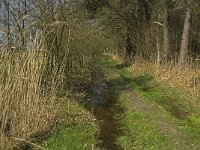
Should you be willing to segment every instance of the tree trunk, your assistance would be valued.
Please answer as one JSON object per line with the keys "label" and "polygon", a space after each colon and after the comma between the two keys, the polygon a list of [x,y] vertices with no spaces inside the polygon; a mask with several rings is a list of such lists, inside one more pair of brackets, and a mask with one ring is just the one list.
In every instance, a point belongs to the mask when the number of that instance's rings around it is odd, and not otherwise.
{"label": "tree trunk", "polygon": [[130,62],[133,57],[134,57],[133,46],[131,39],[131,32],[130,27],[127,27],[127,31],[126,44],[126,61]]}
{"label": "tree trunk", "polygon": [[165,64],[167,62],[169,50],[169,43],[170,45],[169,40],[169,30],[168,19],[168,15],[166,11],[165,16],[163,30],[163,35],[164,33],[163,37],[164,35],[163,50],[163,60],[162,60]]}
{"label": "tree trunk", "polygon": [[133,32],[130,24],[128,22],[127,24],[126,39],[125,48],[126,52],[125,56],[126,54],[125,58],[126,56],[126,61],[130,63],[132,61],[133,61],[134,58],[136,53],[135,54],[134,47],[135,46],[132,40],[133,38]]}
{"label": "tree trunk", "polygon": [[[192,11],[189,5],[188,5],[186,13],[186,16],[184,26],[182,37],[180,52],[179,62],[179,66],[182,67],[185,62],[186,58],[187,58],[188,48],[189,41],[189,37],[191,25],[191,21]],[[187,1],[189,4],[189,0]]]}
{"label": "tree trunk", "polygon": [[165,7],[166,7],[164,19],[163,30],[163,37],[164,35],[163,40],[164,38],[163,45],[163,58],[162,62],[166,63],[168,60],[167,61],[168,57],[170,44],[169,35],[169,4],[171,0],[166,0],[165,3]]}
{"label": "tree trunk", "polygon": [[24,0],[23,4],[24,2],[24,12],[22,18],[22,27],[23,31],[21,32],[23,32],[22,41],[22,46],[24,49],[25,43],[25,20],[27,13],[27,2],[28,1]]}
{"label": "tree trunk", "polygon": [[160,58],[160,49],[159,36],[159,27],[157,27],[157,35],[156,36],[157,40],[156,38],[157,42],[156,46],[157,48],[157,63],[159,66],[161,61]]}
{"label": "tree trunk", "polygon": [[10,45],[10,3],[6,1],[3,1],[6,8],[7,14],[7,21],[6,19],[7,27],[7,33],[6,34],[8,48]]}

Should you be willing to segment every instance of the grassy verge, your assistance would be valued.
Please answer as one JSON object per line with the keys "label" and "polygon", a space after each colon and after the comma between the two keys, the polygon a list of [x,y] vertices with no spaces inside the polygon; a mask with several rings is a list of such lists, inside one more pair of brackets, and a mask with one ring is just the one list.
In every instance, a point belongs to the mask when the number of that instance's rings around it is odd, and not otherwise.
{"label": "grassy verge", "polygon": [[126,108],[127,110],[125,114],[121,116],[118,116],[122,123],[124,128],[123,129],[125,132],[124,136],[122,136],[118,139],[118,143],[120,144],[123,149],[167,149],[171,150],[174,146],[172,142],[164,135],[157,130],[155,125],[151,120],[150,121],[145,113],[146,112],[140,112],[135,109],[134,106],[130,100],[126,95],[121,95],[121,97],[119,101],[119,104]]}
{"label": "grassy verge", "polygon": [[[128,149],[126,150],[133,149],[173,149],[174,145],[173,144],[164,134],[160,132],[156,129],[156,125],[148,118],[145,112],[137,111],[131,99],[128,98],[127,93],[124,93],[123,90],[118,91],[120,90],[119,86],[122,86],[117,84],[112,87],[115,92],[120,93],[119,101],[115,104],[123,108],[124,108],[125,112],[121,114],[115,115],[116,119],[120,122],[122,126],[122,130],[124,131],[124,135],[119,137],[117,141],[117,144],[123,149]],[[107,67],[105,67],[105,73],[108,80],[118,80],[121,82],[125,82],[125,80],[122,76],[123,72],[125,71],[130,74],[130,72],[126,69],[120,69],[116,68],[116,64],[118,63],[112,60],[108,57],[107,57],[98,63],[101,64],[107,64]]]}
{"label": "grassy verge", "polygon": [[177,119],[179,123],[184,123],[189,124],[193,127],[199,128],[200,126],[200,117],[198,114],[198,112],[193,109],[189,102],[190,98],[188,93],[181,89],[174,87],[172,87],[169,85],[158,82],[160,81],[155,80],[153,76],[149,74],[138,74],[134,75],[126,68],[122,70],[121,71],[121,75],[124,81],[126,81],[142,99],[149,101],[153,103],[157,103],[167,111],[171,113],[171,115]]}
{"label": "grassy verge", "polygon": [[89,124],[81,124],[83,125],[78,125],[74,127],[69,127],[62,130],[62,131],[55,135],[48,141],[46,146],[45,147],[46,149],[51,150],[64,150],[68,149],[73,150],[84,149],[82,150],[92,149],[95,145],[96,142],[93,134],[95,133],[95,129]]}
{"label": "grassy verge", "polygon": [[68,110],[66,107],[65,116],[65,120],[59,130],[57,128],[50,138],[47,139],[42,145],[43,148],[50,150],[65,150],[69,149],[72,150],[76,150],[81,149],[86,150],[94,148],[98,141],[96,137],[98,133],[98,128],[95,124],[95,120],[91,114],[80,105],[77,101],[78,100],[71,99],[73,100],[68,101]]}
{"label": "grassy verge", "polygon": [[134,74],[131,70],[131,69],[127,67],[117,68],[116,67],[117,62],[112,60],[111,60],[109,61],[108,62],[109,68],[111,68],[115,73],[120,74],[121,78],[129,85],[131,86],[133,90],[137,93],[139,97],[150,102],[159,104],[161,106],[168,111],[176,118],[181,120],[188,119],[196,126],[199,126],[200,118],[199,114],[200,112],[191,106],[190,101],[190,94],[185,91],[185,90],[175,87],[173,87],[167,84],[162,83],[156,80],[152,75],[148,74]]}
{"label": "grassy verge", "polygon": [[[188,103],[189,95],[182,90],[159,82],[160,81],[155,80],[153,76],[148,74],[136,74],[132,73],[130,69],[125,67],[120,68],[116,67],[117,62],[116,62],[108,58],[106,59],[110,60],[106,62],[111,71],[108,75],[109,78],[112,78],[111,74],[116,76],[118,74],[124,82],[125,81],[135,91],[140,98],[149,102],[153,104],[158,105],[167,111],[171,114],[170,118],[172,118],[179,127],[180,132],[187,135],[181,139],[189,143],[193,141],[197,141],[197,145],[193,147],[199,147],[200,135],[199,125],[200,121],[199,117],[196,113],[192,113],[193,110],[190,104]],[[125,135],[119,138],[118,143],[125,149],[173,149],[176,147],[172,141],[162,133],[157,130],[155,124],[147,116],[144,112],[139,112],[134,109],[134,105],[131,101],[127,96],[122,94],[118,105],[122,105],[128,111],[122,116],[118,116],[120,121],[124,126],[123,130],[125,131]]]}

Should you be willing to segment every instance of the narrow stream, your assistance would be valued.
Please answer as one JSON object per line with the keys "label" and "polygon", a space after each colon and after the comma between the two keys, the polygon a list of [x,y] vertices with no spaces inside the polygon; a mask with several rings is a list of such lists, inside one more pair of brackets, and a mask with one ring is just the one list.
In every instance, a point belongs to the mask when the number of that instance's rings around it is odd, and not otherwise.
{"label": "narrow stream", "polygon": [[121,149],[116,143],[117,138],[121,135],[122,135],[122,131],[120,131],[121,126],[119,122],[117,120],[115,116],[120,113],[123,113],[123,109],[120,106],[116,105],[117,100],[118,102],[119,95],[110,88],[112,88],[112,84],[111,82],[106,80],[102,72],[103,71],[97,70],[99,71],[93,71],[92,74],[92,81],[91,86],[88,91],[88,95],[87,97],[88,101],[86,104],[86,108],[93,113],[93,114],[98,121],[99,123],[100,131],[99,140],[101,141],[99,145],[97,146],[101,148],[101,149],[112,150],[121,150]]}

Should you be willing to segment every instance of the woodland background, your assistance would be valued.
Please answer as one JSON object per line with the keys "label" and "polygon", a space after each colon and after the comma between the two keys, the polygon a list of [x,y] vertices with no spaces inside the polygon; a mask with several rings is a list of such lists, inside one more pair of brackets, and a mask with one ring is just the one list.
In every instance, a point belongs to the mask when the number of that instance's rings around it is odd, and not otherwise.
{"label": "woodland background", "polygon": [[56,101],[55,91],[61,91],[66,90],[71,91],[78,85],[83,84],[89,79],[89,73],[88,66],[93,58],[98,55],[105,53],[111,53],[124,63],[131,66],[133,72],[146,72],[152,74],[162,82],[168,83],[173,86],[178,86],[190,92],[191,98],[189,102],[196,110],[199,106],[200,80],[200,2],[199,0],[1,0],[0,3],[0,108],[0,134],[2,147],[11,143],[15,143],[15,137],[19,137],[22,139],[32,136],[39,131],[48,130],[51,125],[55,123],[55,119],[61,111],[61,104]]}

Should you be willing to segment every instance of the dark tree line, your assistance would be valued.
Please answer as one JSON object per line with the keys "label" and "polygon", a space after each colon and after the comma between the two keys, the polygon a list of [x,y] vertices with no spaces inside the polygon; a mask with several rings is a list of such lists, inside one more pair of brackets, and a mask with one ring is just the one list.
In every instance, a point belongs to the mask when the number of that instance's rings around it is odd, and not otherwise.
{"label": "dark tree line", "polygon": [[[110,31],[111,36],[115,38],[116,44],[118,44],[120,50],[125,49],[125,54],[127,59],[132,59],[137,54],[144,56],[145,58],[152,57],[157,58],[157,62],[164,64],[169,62],[176,58],[181,66],[186,62],[188,56],[192,56],[194,59],[198,58],[200,52],[199,29],[199,18],[200,14],[199,10],[200,2],[197,0],[175,0],[129,0],[107,0],[103,5],[99,5],[103,1],[99,0],[85,0],[85,5],[90,5],[85,8],[90,8],[91,6],[95,6],[96,13],[97,13],[96,17],[101,20],[102,25],[108,34]],[[98,6],[99,9],[96,8]]]}
{"label": "dark tree line", "polygon": [[[4,41],[6,41],[8,46],[15,45],[20,45],[23,47],[26,45],[28,36],[34,36],[37,30],[48,31],[47,47],[51,47],[51,43],[54,42],[53,51],[62,55],[63,47],[62,49],[63,40],[68,33],[69,36],[69,28],[73,23],[69,20],[78,20],[73,18],[78,18],[84,24],[89,21],[95,23],[94,27],[108,38],[112,39],[118,47],[119,53],[125,53],[125,57],[128,62],[134,60],[135,55],[140,55],[147,59],[152,58],[156,58],[158,63],[164,64],[176,59],[181,66],[184,64],[189,56],[196,59],[199,55],[200,44],[199,31],[200,2],[197,0],[147,0],[89,0],[77,1],[55,0],[49,0],[45,1],[37,0],[16,0],[18,1],[10,0],[1,0],[1,18],[0,22],[1,26],[1,33],[3,33]],[[60,22],[59,27],[54,28],[50,25],[56,23]],[[50,34],[49,31],[53,31]]]}

